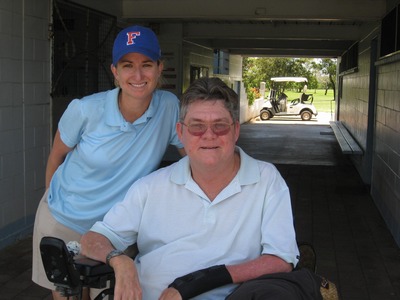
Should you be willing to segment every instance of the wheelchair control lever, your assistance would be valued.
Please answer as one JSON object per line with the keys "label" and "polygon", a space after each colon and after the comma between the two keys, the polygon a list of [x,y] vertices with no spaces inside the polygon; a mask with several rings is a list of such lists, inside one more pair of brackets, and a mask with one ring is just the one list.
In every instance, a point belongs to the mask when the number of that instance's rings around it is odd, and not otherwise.
{"label": "wheelchair control lever", "polygon": [[54,283],[58,291],[65,296],[79,295],[81,288],[80,274],[74,264],[73,253],[70,252],[63,240],[53,237],[43,237],[40,243],[40,251],[46,274],[49,281]]}

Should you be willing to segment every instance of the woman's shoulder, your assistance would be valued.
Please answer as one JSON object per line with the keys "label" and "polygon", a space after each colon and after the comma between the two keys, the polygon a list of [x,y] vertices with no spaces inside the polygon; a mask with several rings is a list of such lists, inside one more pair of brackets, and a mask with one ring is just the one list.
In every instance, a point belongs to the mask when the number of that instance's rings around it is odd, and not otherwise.
{"label": "woman's shoulder", "polygon": [[104,91],[95,93],[73,101],[75,106],[75,107],[80,109],[83,114],[86,115],[98,114],[102,111],[106,110],[112,105],[113,101],[116,101],[118,93],[118,89],[114,89],[112,90]]}
{"label": "woman's shoulder", "polygon": [[171,92],[164,90],[156,90],[155,93],[154,93],[157,99],[161,100],[161,102],[168,103],[179,103],[179,101],[176,95]]}
{"label": "woman's shoulder", "polygon": [[99,102],[105,101],[108,99],[112,98],[116,98],[118,94],[118,90],[117,88],[115,89],[105,91],[97,92],[93,94],[85,96],[79,100],[83,101],[81,102],[84,104],[90,105],[91,104],[95,104]]}

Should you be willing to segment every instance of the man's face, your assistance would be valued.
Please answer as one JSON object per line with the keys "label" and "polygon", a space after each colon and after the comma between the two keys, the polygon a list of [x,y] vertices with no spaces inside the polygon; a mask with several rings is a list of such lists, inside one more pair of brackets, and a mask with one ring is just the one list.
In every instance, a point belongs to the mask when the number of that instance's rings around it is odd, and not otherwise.
{"label": "man's face", "polygon": [[[186,152],[190,159],[192,166],[202,167],[209,166],[215,167],[231,160],[234,154],[235,145],[239,135],[239,123],[233,123],[232,118],[229,112],[224,106],[222,100],[208,101],[201,101],[201,100],[191,104],[188,109],[184,122],[177,124],[177,132],[180,139],[184,145]],[[205,131],[202,135],[198,128],[206,127]]]}
{"label": "man's face", "polygon": [[124,94],[135,99],[142,99],[147,101],[151,101],[152,94],[157,86],[159,78],[161,74],[163,66],[155,61],[153,61],[145,55],[138,53],[128,53],[121,58],[116,67],[112,65],[111,68],[115,78],[118,82]]}

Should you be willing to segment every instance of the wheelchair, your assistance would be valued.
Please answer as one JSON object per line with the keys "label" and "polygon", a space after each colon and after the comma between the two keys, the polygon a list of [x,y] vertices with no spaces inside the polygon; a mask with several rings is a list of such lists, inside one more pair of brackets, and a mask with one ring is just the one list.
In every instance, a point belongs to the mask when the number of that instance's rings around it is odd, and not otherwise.
{"label": "wheelchair", "polygon": [[57,290],[62,296],[73,299],[82,299],[82,292],[83,288],[87,288],[104,289],[94,300],[100,300],[104,299],[108,296],[109,300],[113,300],[115,281],[114,272],[111,267],[101,262],[78,256],[74,252],[69,249],[63,240],[53,237],[43,237],[40,243],[40,251],[44,267],[48,280],[54,284]]}
{"label": "wheelchair", "polygon": [[[54,284],[57,290],[62,296],[73,299],[81,300],[83,288],[91,288],[100,289],[103,291],[93,300],[102,300],[106,298],[110,300],[114,300],[114,294],[115,278],[113,269],[109,266],[101,262],[77,255],[78,251],[71,250],[63,240],[53,237],[43,237],[40,243],[40,251],[44,267],[48,280]],[[316,270],[316,255],[312,246],[308,244],[303,244],[299,243],[300,259],[296,268],[307,268],[315,273]],[[332,298],[327,297],[323,299],[338,299],[336,296]],[[336,286],[330,282],[331,286],[334,287],[336,293]]]}

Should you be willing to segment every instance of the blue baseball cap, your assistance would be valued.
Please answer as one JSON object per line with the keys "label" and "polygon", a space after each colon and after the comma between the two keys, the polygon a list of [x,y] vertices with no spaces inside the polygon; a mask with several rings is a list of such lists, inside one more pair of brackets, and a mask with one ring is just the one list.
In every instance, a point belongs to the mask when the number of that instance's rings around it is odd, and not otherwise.
{"label": "blue baseball cap", "polygon": [[113,65],[116,66],[118,62],[125,54],[132,53],[140,53],[150,58],[151,60],[156,61],[160,59],[161,55],[161,51],[157,37],[154,32],[150,29],[146,27],[135,25],[126,28],[119,32],[114,42],[113,51]]}

